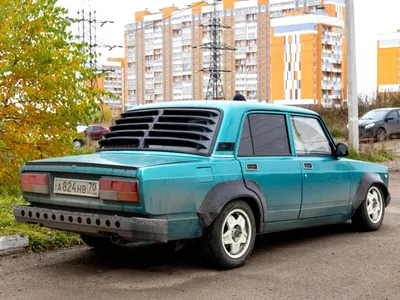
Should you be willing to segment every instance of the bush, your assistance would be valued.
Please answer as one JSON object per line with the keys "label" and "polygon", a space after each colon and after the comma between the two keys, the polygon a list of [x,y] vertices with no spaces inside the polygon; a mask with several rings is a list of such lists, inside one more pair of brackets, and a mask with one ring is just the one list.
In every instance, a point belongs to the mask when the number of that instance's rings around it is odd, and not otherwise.
{"label": "bush", "polygon": [[386,149],[387,148],[381,147],[383,148],[377,149],[370,148],[362,149],[358,154],[355,150],[351,149],[349,150],[349,154],[348,158],[351,159],[365,161],[369,162],[378,163],[389,161],[394,159],[395,158],[395,154],[391,151]]}

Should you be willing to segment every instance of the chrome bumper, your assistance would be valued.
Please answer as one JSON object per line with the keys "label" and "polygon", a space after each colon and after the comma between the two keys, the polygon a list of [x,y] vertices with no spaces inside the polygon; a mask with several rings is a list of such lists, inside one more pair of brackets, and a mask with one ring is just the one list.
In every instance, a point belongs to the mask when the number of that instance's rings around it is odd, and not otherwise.
{"label": "chrome bumper", "polygon": [[14,209],[14,215],[18,223],[25,223],[38,224],[45,227],[67,231],[94,235],[115,234],[123,238],[131,240],[139,240],[163,242],[168,242],[168,221],[165,219],[154,219],[135,217],[123,217],[108,215],[88,213],[74,212],[34,207],[30,206],[16,206]]}

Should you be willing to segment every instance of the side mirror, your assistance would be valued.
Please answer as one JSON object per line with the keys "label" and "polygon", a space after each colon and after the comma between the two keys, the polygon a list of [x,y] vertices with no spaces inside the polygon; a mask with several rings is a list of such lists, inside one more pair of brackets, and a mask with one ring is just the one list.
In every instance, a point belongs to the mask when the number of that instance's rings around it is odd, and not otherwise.
{"label": "side mirror", "polygon": [[394,118],[392,117],[387,117],[386,119],[386,123],[388,121],[394,120]]}
{"label": "side mirror", "polygon": [[346,144],[342,143],[339,143],[336,145],[336,149],[334,155],[337,157],[345,157],[349,155],[348,146]]}

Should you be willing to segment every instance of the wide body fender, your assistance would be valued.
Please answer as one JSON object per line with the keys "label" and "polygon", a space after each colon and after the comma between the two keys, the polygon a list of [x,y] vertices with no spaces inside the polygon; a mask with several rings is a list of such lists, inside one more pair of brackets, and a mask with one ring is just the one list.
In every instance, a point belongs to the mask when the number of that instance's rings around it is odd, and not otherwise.
{"label": "wide body fender", "polygon": [[235,180],[233,181],[228,181],[217,184],[208,192],[201,205],[198,211],[201,229],[202,231],[212,224],[215,219],[222,210],[226,204],[233,200],[242,200],[248,203],[254,212],[256,221],[257,232],[261,232],[263,225],[266,220],[267,208],[264,196],[260,188],[254,181]]}
{"label": "wide body fender", "polygon": [[364,173],[361,179],[355,194],[352,205],[352,216],[364,201],[366,199],[367,193],[369,189],[372,185],[376,185],[380,187],[382,191],[386,208],[390,202],[390,194],[386,185],[382,179],[379,174],[373,173]]}

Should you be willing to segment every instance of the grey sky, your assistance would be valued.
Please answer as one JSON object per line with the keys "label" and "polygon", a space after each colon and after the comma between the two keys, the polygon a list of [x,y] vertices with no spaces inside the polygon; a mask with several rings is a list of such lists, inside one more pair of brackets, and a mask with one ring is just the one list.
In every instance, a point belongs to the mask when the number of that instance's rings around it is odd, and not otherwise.
{"label": "grey sky", "polygon": [[[380,0],[379,5],[377,0],[354,0],[355,4],[357,65],[358,85],[359,92],[373,92],[376,88],[377,56],[377,37],[379,33],[394,32],[400,29],[400,19],[398,16],[400,9],[400,0]],[[134,22],[134,17],[135,11],[143,10],[147,7],[150,12],[156,12],[161,8],[175,4],[177,7],[182,8],[194,1],[188,0],[108,0],[59,0],[58,4],[69,9],[71,16],[76,16],[77,10],[90,8],[97,11],[97,18],[100,20],[111,20],[115,22],[114,24],[108,24],[98,29],[98,38],[108,44],[114,44],[123,45],[124,39],[124,25],[130,23]],[[123,56],[123,50],[121,49],[110,51],[103,49],[101,58]]]}

